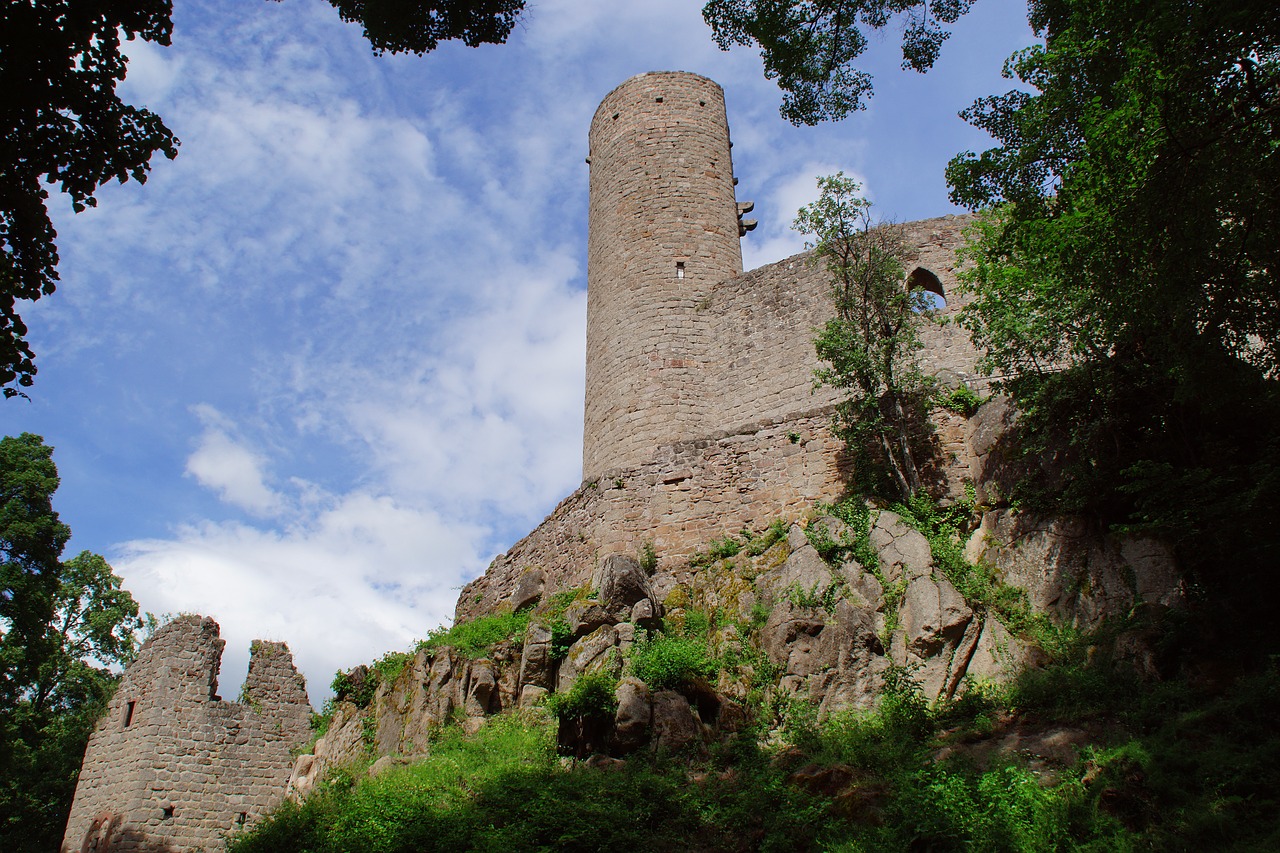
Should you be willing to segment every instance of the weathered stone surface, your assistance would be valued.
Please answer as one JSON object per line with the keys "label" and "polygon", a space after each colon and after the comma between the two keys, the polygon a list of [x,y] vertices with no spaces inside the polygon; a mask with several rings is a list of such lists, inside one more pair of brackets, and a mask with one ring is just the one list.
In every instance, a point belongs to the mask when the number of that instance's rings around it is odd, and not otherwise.
{"label": "weathered stone surface", "polygon": [[675,753],[689,750],[698,751],[703,747],[701,722],[687,699],[679,693],[671,690],[661,690],[653,694],[652,728],[650,741],[654,750],[661,753]]}
{"label": "weathered stone surface", "polygon": [[600,602],[609,613],[621,612],[629,615],[632,606],[644,599],[653,599],[654,595],[648,576],[641,567],[637,559],[628,555],[615,554],[606,558],[601,565],[598,586]]}
{"label": "weathered stone surface", "polygon": [[608,612],[600,603],[588,600],[572,602],[566,609],[563,618],[568,625],[573,636],[579,638],[587,635],[595,631],[602,626],[615,624],[619,620]]}
{"label": "weathered stone surface", "polygon": [[901,608],[901,622],[904,630],[908,649],[922,658],[933,656],[949,644],[954,645],[960,641],[973,614],[964,599],[949,581],[940,577],[920,576],[909,582]]}
{"label": "weathered stone surface", "polygon": [[835,582],[830,568],[813,547],[807,544],[791,553],[783,564],[757,578],[757,587],[766,594],[768,601],[775,602],[790,598],[804,600],[819,598]]}
{"label": "weathered stone surface", "polygon": [[780,666],[788,674],[802,676],[811,675],[834,663],[820,639],[826,627],[826,614],[818,608],[798,606],[784,599],[773,608],[761,633],[762,647],[772,662]]}
{"label": "weathered stone surface", "polygon": [[542,596],[545,584],[545,575],[541,569],[534,567],[529,567],[519,576],[509,598],[509,602],[512,610],[517,612],[538,602]]}
{"label": "weathered stone surface", "polygon": [[608,661],[607,655],[615,647],[617,636],[616,629],[610,625],[605,625],[574,643],[560,665],[557,680],[557,692],[568,690],[580,675],[601,669]]}
{"label": "weathered stone surface", "polygon": [[897,514],[890,511],[880,511],[870,531],[870,541],[880,555],[883,573],[888,582],[895,583],[904,576],[909,581],[929,575],[932,565],[932,554],[927,540],[922,534],[906,525]]}
{"label": "weathered stone surface", "polygon": [[622,680],[615,694],[618,701],[610,747],[611,754],[624,755],[640,748],[647,742],[653,714],[653,701],[651,693],[647,686],[637,679],[629,677]]}
{"label": "weathered stone surface", "polygon": [[885,604],[883,586],[875,576],[866,570],[854,559],[840,565],[839,573],[846,586],[846,596],[855,605],[868,607],[874,610],[883,611]]}
{"label": "weathered stone surface", "polygon": [[538,623],[531,623],[525,633],[525,641],[522,651],[518,682],[522,687],[531,685],[546,688],[550,686],[551,671],[550,650],[551,633],[548,628]]}
{"label": "weathered stone surface", "polygon": [[285,644],[254,641],[241,704],[217,699],[217,680],[223,643],[216,622],[203,616],[182,616],[155,631],[123,675],[118,689],[90,738],[63,842],[64,852],[107,843],[118,849],[185,850],[220,847],[224,835],[258,818],[282,800],[295,764],[291,751],[308,740],[311,708],[302,681]]}
{"label": "weathered stone surface", "polygon": [[879,635],[883,628],[883,615],[867,607],[860,607],[846,599],[837,604],[832,625],[821,636],[822,649],[819,656],[829,662],[828,667],[809,680],[810,697],[819,704],[819,714],[824,717],[837,711],[871,708],[882,683],[882,674],[889,664]]}
{"label": "weathered stone surface", "polygon": [[1097,530],[1082,518],[1065,517],[1048,519],[1010,510],[987,511],[965,550],[971,560],[982,560],[992,565],[1006,582],[1026,590],[1032,608],[1048,613],[1062,622],[1084,628],[1095,628],[1107,619],[1125,616],[1137,606],[1147,604],[1178,608],[1185,600],[1181,576],[1170,548],[1148,537],[1117,535]]}

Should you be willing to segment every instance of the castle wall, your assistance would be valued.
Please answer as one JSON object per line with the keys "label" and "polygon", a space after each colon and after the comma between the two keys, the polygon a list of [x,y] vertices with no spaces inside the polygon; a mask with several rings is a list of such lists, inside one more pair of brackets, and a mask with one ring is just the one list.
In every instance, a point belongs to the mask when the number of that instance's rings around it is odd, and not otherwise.
{"label": "castle wall", "polygon": [[682,71],[642,74],[623,83],[603,99],[590,128],[590,188],[588,262],[587,373],[585,408],[584,473],[589,479],[612,467],[627,467],[646,460],[656,446],[707,434],[717,422],[713,404],[714,390],[704,380],[711,331],[695,315],[710,285],[741,272],[741,247],[723,90],[709,79]]}
{"label": "castle wall", "polygon": [[[615,553],[636,553],[650,540],[660,558],[657,582],[668,587],[680,582],[689,555],[715,538],[765,526],[777,517],[796,520],[817,501],[838,499],[851,472],[830,427],[836,393],[831,389],[813,390],[813,371],[820,366],[812,343],[817,330],[834,312],[827,272],[806,253],[710,285],[671,333],[701,341],[705,431],[684,441],[660,442],[648,434],[643,458],[598,469],[534,531],[498,559],[460,594],[455,619],[471,619],[502,605],[527,569],[542,570],[548,592],[588,583],[600,559]],[[923,369],[953,382],[981,387],[975,368],[977,355],[965,332],[952,321],[965,300],[957,295],[955,252],[968,217],[950,216],[901,225],[910,250],[907,269],[923,268],[935,276],[948,298],[945,307],[931,313],[921,327]],[[963,421],[939,411],[938,448],[950,491],[957,491],[967,470],[963,445]],[[613,432],[591,433],[596,426],[588,419],[586,443],[601,444]],[[649,418],[658,410],[644,407],[635,417]]]}
{"label": "castle wall", "polygon": [[252,822],[282,801],[293,762],[291,751],[310,739],[310,706],[303,681],[285,644],[255,641],[241,703],[220,701],[216,693],[223,644],[216,622],[206,617],[182,616],[159,629],[143,646],[89,740],[62,847],[62,851],[179,851],[222,848],[224,836]]}

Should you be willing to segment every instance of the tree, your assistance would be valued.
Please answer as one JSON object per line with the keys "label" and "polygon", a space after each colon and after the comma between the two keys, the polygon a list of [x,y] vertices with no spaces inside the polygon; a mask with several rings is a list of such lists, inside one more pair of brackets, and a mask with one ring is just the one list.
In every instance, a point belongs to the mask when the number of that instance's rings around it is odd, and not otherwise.
{"label": "tree", "polygon": [[854,454],[857,477],[873,491],[883,490],[885,478],[874,475],[885,470],[896,497],[907,499],[922,489],[923,483],[915,449],[924,419],[923,406],[929,395],[930,383],[918,364],[920,313],[930,305],[923,290],[909,288],[903,264],[907,251],[900,229],[891,225],[871,226],[870,203],[859,196],[861,185],[840,173],[818,179],[820,198],[800,211],[794,226],[799,232],[815,235],[813,262],[824,264],[831,277],[831,291],[836,310],[815,341],[818,356],[830,366],[817,371],[816,380],[846,393],[836,407],[836,429]]}
{"label": "tree", "polygon": [[975,209],[996,204],[980,221],[967,257],[973,301],[963,320],[1022,413],[1022,438],[1028,454],[1053,463],[1024,484],[1024,494],[1055,506],[1093,512],[1111,523],[1155,529],[1196,550],[1200,563],[1232,552],[1233,573],[1245,563],[1266,564],[1276,539],[1270,519],[1280,507],[1280,443],[1273,425],[1280,414],[1280,53],[1280,8],[1268,0],[1032,0],[1030,20],[1046,43],[1015,54],[1005,69],[1032,89],[981,99],[961,114],[1000,143],[982,154],[963,153],[947,167],[953,200]]}
{"label": "tree", "polygon": [[866,30],[884,29],[893,20],[906,19],[902,41],[903,67],[923,72],[932,67],[949,32],[944,28],[969,10],[974,0],[708,0],[702,12],[720,49],[727,50],[734,45],[758,45],[768,79],[776,79],[784,94],[781,114],[794,124],[812,125],[824,120],[839,120],[864,107],[872,92],[872,76],[855,65],[868,45]]}
{"label": "tree", "polygon": [[115,688],[115,672],[133,659],[143,624],[137,604],[102,557],[85,551],[65,563],[59,558],[71,532],[50,505],[59,481],[50,448],[36,435],[0,439],[0,816],[0,849],[15,851],[56,850],[69,811],[84,750],[93,727]]}
{"label": "tree", "polygon": [[[95,191],[107,181],[147,180],[152,155],[159,151],[172,160],[180,143],[156,113],[123,103],[115,89],[128,70],[120,36],[170,45],[172,0],[31,0],[0,4],[0,184],[0,385],[5,397],[23,396],[34,380],[37,366],[17,304],[54,293],[58,282],[56,234],[48,214],[46,184],[58,185],[77,212],[96,205]],[[469,46],[504,42],[524,5],[524,0],[329,0],[344,20],[361,24],[375,52],[429,52],[444,40],[459,39]]]}

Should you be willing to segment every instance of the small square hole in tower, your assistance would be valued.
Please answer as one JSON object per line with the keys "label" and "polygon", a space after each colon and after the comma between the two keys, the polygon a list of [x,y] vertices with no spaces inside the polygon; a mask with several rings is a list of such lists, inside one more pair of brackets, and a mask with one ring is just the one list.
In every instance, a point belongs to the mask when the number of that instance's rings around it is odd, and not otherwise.
{"label": "small square hole in tower", "polygon": [[685,276],[685,262],[676,262],[676,270],[675,277],[678,279],[683,279]]}

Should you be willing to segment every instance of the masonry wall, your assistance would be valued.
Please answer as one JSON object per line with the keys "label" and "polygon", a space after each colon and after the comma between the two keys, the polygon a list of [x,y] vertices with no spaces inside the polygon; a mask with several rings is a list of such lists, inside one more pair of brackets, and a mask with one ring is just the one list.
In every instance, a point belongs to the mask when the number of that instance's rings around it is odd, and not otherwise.
{"label": "masonry wall", "polygon": [[[642,431],[642,452],[622,455],[626,463],[600,467],[535,530],[494,562],[485,574],[464,588],[457,605],[456,619],[472,619],[502,605],[526,570],[542,570],[548,592],[589,582],[600,559],[615,553],[638,553],[645,542],[652,542],[661,560],[655,581],[661,594],[682,580],[688,556],[714,538],[763,527],[776,518],[798,519],[817,501],[839,498],[850,474],[841,443],[830,432],[834,391],[813,389],[813,374],[819,363],[812,344],[816,331],[834,312],[827,275],[807,253],[711,284],[670,333],[702,339],[700,366],[705,389],[702,433],[684,440],[664,442]],[[957,296],[955,253],[968,217],[950,216],[901,225],[911,251],[906,268],[930,272],[946,296],[946,306],[922,318],[922,367],[952,384],[981,388],[985,381],[976,375],[977,352],[953,319],[965,300]],[[967,471],[961,420],[937,411],[937,450],[944,487],[956,492]],[[586,421],[587,443],[602,441],[612,433],[591,434],[599,425]]]}
{"label": "masonry wall", "polygon": [[684,72],[657,72],[632,77],[606,96],[593,118],[590,131],[590,189],[588,259],[587,377],[585,408],[584,472],[588,479],[609,468],[630,466],[647,459],[655,446],[704,435],[717,424],[712,388],[704,381],[712,330],[698,321],[697,309],[712,284],[741,272],[741,253],[728,128],[722,89],[710,79]]}
{"label": "masonry wall", "polygon": [[62,846],[63,853],[78,851],[178,851],[222,849],[225,835],[253,822],[282,800],[293,763],[292,750],[310,739],[310,706],[304,683],[285,644],[255,641],[241,703],[220,701],[216,692],[223,645],[216,622],[206,617],[183,616],[162,627],[149,639],[125,674],[108,710],[90,738]]}

